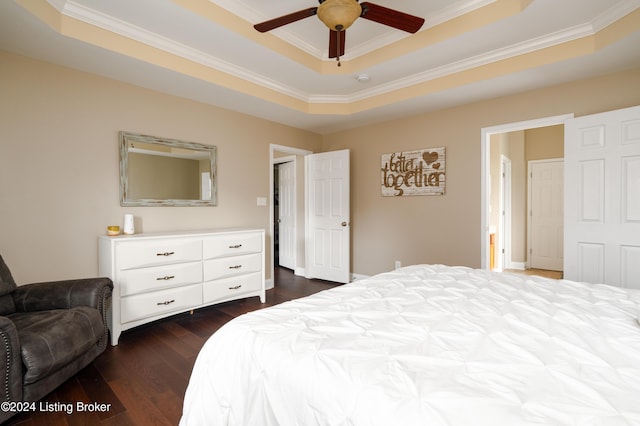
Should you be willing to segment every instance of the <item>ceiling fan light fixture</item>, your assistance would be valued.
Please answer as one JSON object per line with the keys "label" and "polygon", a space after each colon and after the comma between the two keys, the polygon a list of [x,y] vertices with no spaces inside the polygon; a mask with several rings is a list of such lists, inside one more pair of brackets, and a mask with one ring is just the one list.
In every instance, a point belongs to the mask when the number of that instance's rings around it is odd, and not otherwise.
{"label": "ceiling fan light fixture", "polygon": [[353,23],[362,13],[362,9],[359,3],[355,0],[325,0],[317,7],[317,17],[330,29],[336,31],[343,31],[350,27]]}

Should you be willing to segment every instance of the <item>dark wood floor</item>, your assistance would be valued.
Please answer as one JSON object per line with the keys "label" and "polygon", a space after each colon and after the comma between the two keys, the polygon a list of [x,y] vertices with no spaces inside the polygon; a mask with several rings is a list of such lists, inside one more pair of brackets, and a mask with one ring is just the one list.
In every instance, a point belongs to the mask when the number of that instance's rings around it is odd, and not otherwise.
{"label": "dark wood floor", "polygon": [[[275,277],[275,288],[267,291],[267,303],[261,304],[257,297],[235,301],[196,310],[192,316],[188,313],[178,315],[126,331],[121,336],[118,346],[110,347],[91,364],[44,399],[53,412],[24,413],[13,417],[6,424],[13,425],[177,425],[181,415],[183,398],[196,356],[208,337],[229,320],[244,313],[315,293],[335,286],[336,284],[318,280],[309,280],[295,276],[288,269],[276,268]],[[110,404],[108,412],[76,412],[77,401]],[[65,409],[69,403],[73,406],[73,415],[66,414]]]}

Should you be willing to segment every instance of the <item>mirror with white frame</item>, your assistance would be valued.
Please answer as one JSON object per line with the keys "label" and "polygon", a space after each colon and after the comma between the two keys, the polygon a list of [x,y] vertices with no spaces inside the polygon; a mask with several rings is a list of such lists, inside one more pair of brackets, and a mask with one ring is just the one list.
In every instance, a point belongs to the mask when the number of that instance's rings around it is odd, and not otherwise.
{"label": "mirror with white frame", "polygon": [[216,146],[138,134],[121,131],[119,135],[120,151],[120,206],[213,206],[217,205],[216,194]]}

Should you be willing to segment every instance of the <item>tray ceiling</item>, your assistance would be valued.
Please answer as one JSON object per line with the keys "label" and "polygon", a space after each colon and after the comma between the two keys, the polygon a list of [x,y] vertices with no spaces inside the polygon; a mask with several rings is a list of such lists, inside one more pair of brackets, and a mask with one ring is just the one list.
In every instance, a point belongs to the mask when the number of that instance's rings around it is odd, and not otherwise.
{"label": "tray ceiling", "polygon": [[371,2],[425,18],[425,25],[414,35],[360,18],[348,29],[346,51],[340,67],[327,56],[329,30],[314,16],[264,34],[256,32],[251,25],[318,4],[313,1],[285,0],[10,0],[0,2],[0,49],[29,56],[320,133],[327,133],[404,116],[640,66],[640,0],[464,0],[453,2],[446,0],[381,0]]}

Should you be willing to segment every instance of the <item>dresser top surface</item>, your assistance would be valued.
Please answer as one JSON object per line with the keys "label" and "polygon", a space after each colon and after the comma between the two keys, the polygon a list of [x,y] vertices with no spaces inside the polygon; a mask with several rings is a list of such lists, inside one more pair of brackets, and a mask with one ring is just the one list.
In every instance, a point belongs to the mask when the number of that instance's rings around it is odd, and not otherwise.
{"label": "dresser top surface", "polygon": [[123,235],[123,234],[115,236],[99,235],[99,239],[114,241],[119,241],[162,238],[175,237],[200,237],[212,235],[218,235],[231,233],[235,234],[240,233],[244,233],[257,232],[264,233],[266,230],[259,228],[233,227],[231,228],[216,228],[201,230],[188,230],[148,233],[142,233],[130,235]]}

